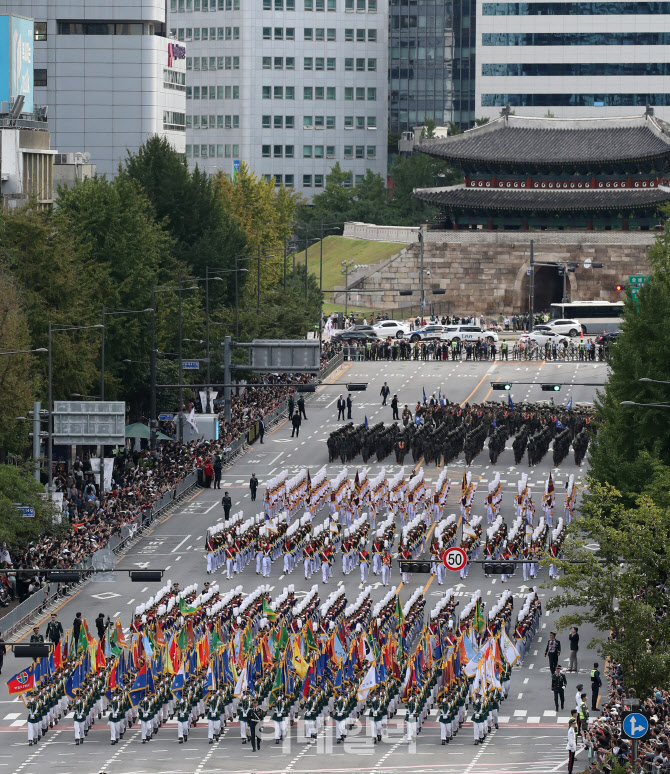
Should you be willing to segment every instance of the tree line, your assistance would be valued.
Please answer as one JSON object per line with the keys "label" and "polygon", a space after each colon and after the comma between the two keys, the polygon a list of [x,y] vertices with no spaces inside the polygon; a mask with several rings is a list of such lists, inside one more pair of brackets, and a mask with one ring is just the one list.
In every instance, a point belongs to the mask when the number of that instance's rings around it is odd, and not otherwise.
{"label": "tree line", "polygon": [[[46,349],[49,321],[58,326],[90,326],[102,323],[102,310],[145,310],[151,308],[152,288],[198,287],[182,293],[182,329],[184,358],[205,358],[205,272],[221,278],[209,282],[211,369],[214,380],[221,376],[223,336],[234,335],[235,275],[239,300],[239,339],[304,337],[318,322],[322,302],[317,280],[310,276],[305,284],[304,267],[291,270],[285,254],[301,200],[294,192],[255,177],[243,163],[234,180],[221,173],[213,177],[189,168],[165,140],[154,136],[126,160],[113,180],[97,176],[60,191],[53,212],[33,204],[0,215],[0,351]],[[126,400],[132,420],[149,417],[149,363],[151,343],[151,313],[105,316],[105,398]],[[0,449],[6,454],[20,454],[28,444],[29,423],[15,420],[30,411],[33,400],[47,398],[47,354],[0,356],[0,388],[5,398],[0,404]],[[52,379],[54,400],[70,399],[73,394],[97,396],[100,392],[101,332],[100,328],[52,334]],[[178,322],[178,292],[156,293],[156,329],[158,382],[177,382]],[[173,409],[174,394],[159,392],[159,404]],[[258,255],[260,259],[261,309],[257,313]]]}

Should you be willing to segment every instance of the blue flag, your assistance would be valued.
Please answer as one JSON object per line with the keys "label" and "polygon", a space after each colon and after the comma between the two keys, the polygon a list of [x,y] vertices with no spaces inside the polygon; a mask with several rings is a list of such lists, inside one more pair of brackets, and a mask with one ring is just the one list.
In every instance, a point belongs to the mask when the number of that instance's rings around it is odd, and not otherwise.
{"label": "blue flag", "polygon": [[421,417],[418,413],[415,417],[415,423],[418,427],[419,426],[421,425]]}
{"label": "blue flag", "polygon": [[497,424],[495,418],[492,419],[492,424],[493,428],[497,428]]}
{"label": "blue flag", "polygon": [[182,691],[184,686],[185,680],[185,675],[183,661],[179,670],[175,675],[173,679],[171,688],[172,692],[179,701],[182,697]]}
{"label": "blue flag", "polygon": [[569,410],[570,409],[572,408],[572,397],[571,395],[567,402],[565,408]]}
{"label": "blue flag", "polygon": [[564,429],[564,426],[558,418],[557,417],[555,425],[557,429],[561,430]]}
{"label": "blue flag", "polygon": [[223,677],[225,682],[230,685],[234,686],[235,682],[232,671],[230,665],[229,654],[227,650],[223,654]]}
{"label": "blue flag", "polygon": [[425,388],[422,388],[423,392],[423,400],[424,406],[427,402],[427,399],[425,391]]}
{"label": "blue flag", "polygon": [[75,691],[80,688],[81,682],[80,665],[78,664],[74,669],[66,680],[65,689],[66,694],[71,698],[75,698]]}
{"label": "blue flag", "polygon": [[364,424],[366,431],[369,428],[368,419],[366,414]]}
{"label": "blue flag", "polygon": [[514,409],[514,405],[510,393],[508,393],[508,404],[510,409]]}

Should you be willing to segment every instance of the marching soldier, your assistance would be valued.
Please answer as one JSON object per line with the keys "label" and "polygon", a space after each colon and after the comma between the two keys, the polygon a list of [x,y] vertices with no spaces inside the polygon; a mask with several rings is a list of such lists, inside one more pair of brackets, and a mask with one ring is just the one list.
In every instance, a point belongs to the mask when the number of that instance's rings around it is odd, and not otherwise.
{"label": "marching soldier", "polygon": [[246,744],[248,733],[248,717],[252,707],[251,700],[247,691],[245,691],[239,704],[238,711],[240,722],[240,733],[242,740],[242,744]]}
{"label": "marching soldier", "polygon": [[146,742],[151,740],[153,727],[153,712],[150,699],[146,696],[140,701],[139,715],[141,726],[142,743],[145,744]]}
{"label": "marching soldier", "polygon": [[283,739],[284,732],[287,714],[286,700],[284,694],[280,693],[276,700],[272,717],[274,722],[275,740],[275,744],[278,745]]}
{"label": "marching soldier", "polygon": [[382,583],[384,587],[390,584],[391,572],[391,554],[390,554],[388,541],[384,541],[384,550],[381,556],[382,568],[381,566],[382,576]]}
{"label": "marching soldier", "polygon": [[358,553],[360,565],[361,582],[364,583],[366,582],[368,577],[369,557],[369,553],[366,549],[364,543],[362,543]]}

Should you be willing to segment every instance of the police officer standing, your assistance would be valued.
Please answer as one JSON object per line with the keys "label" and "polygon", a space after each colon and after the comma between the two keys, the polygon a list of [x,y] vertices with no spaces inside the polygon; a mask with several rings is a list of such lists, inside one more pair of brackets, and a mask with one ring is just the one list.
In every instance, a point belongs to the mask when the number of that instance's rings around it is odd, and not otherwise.
{"label": "police officer standing", "polygon": [[399,414],[398,410],[399,402],[397,395],[398,394],[394,394],[391,404],[393,414],[392,419],[395,420],[399,420]]}
{"label": "police officer standing", "polygon": [[258,484],[258,479],[253,472],[251,477],[249,483],[251,499],[252,502],[256,500],[256,496]]}
{"label": "police officer standing", "polygon": [[257,736],[258,732],[258,726],[261,722],[263,718],[263,713],[260,708],[257,700],[254,700],[253,705],[251,708],[247,717],[247,722],[249,727],[253,752],[255,752],[260,749],[261,743],[260,736]]}
{"label": "police officer standing", "polygon": [[340,419],[344,420],[345,418],[344,414],[346,405],[342,395],[340,395],[337,402],[337,406],[338,414],[337,419],[340,420]]}
{"label": "police officer standing", "polygon": [[301,394],[297,402],[298,411],[300,416],[305,420],[307,420],[305,409],[305,401]]}
{"label": "police officer standing", "polygon": [[352,398],[350,393],[349,393],[346,400],[347,414],[347,419],[351,420],[352,418],[352,407],[353,403]]}
{"label": "police officer standing", "polygon": [[598,708],[597,705],[599,696],[599,692],[602,682],[598,668],[599,664],[595,662],[590,674],[591,681],[592,703],[591,710],[596,712]]}
{"label": "police officer standing", "polygon": [[226,490],[222,499],[222,505],[224,509],[224,519],[227,521],[229,518],[232,505],[232,501],[227,490]]}
{"label": "police officer standing", "polygon": [[556,638],[555,632],[550,632],[549,640],[545,649],[545,656],[548,656],[550,670],[552,675],[555,673],[558,661],[561,651],[561,647],[560,643]]}

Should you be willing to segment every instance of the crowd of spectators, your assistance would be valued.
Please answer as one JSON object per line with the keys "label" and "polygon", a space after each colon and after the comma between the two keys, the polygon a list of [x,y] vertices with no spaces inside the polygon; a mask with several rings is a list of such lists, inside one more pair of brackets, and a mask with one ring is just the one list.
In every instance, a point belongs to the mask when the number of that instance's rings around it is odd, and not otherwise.
{"label": "crowd of spectators", "polygon": [[[589,772],[604,772],[623,771],[627,774],[670,774],[670,691],[655,688],[651,696],[642,702],[636,710],[645,712],[649,718],[651,731],[647,740],[639,742],[637,762],[633,765],[631,743],[621,735],[622,715],[626,708],[624,704],[627,693],[621,665],[609,661],[605,671],[610,684],[609,697],[602,706],[600,716],[590,722],[587,733],[583,737]],[[616,636],[625,636],[621,631]]]}
{"label": "crowd of spectators", "polygon": [[[241,436],[259,420],[283,404],[295,393],[297,385],[312,380],[312,375],[271,374],[258,379],[260,383],[272,386],[264,387],[247,384],[232,399],[232,423],[225,423],[222,412],[220,440],[215,442],[202,440],[180,445],[170,441],[161,441],[155,451],[127,447],[116,454],[113,470],[111,490],[101,497],[98,474],[94,475],[88,457],[77,458],[71,470],[56,475],[54,479],[55,492],[62,493],[62,511],[55,520],[62,524],[55,532],[27,545],[0,545],[0,607],[6,607],[14,600],[22,601],[43,586],[46,580],[44,570],[67,569],[80,566],[97,550],[106,546],[112,537],[128,537],[151,511],[153,506],[185,477],[208,460],[223,459],[232,441]],[[325,346],[322,358],[324,362],[334,355],[332,348]],[[16,574],[2,573],[3,568],[22,571]]]}

